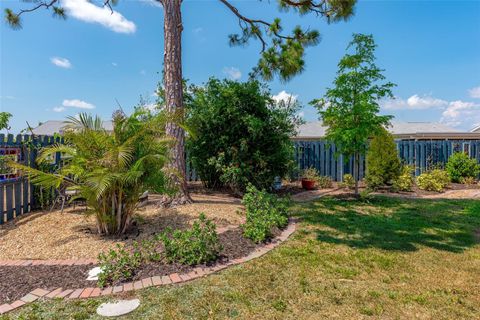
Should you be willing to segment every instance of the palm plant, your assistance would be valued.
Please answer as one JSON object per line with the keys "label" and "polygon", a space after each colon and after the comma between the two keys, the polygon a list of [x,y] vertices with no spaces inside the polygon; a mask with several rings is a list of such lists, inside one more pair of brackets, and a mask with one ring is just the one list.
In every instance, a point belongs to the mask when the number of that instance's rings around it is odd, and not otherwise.
{"label": "palm plant", "polygon": [[37,159],[40,164],[59,152],[65,155],[65,164],[53,173],[45,172],[26,166],[18,164],[11,164],[16,168],[34,184],[58,189],[61,185],[78,191],[76,197],[85,199],[90,212],[94,214],[96,218],[98,233],[106,235],[121,234],[126,232],[131,223],[132,216],[138,203],[139,195],[148,190],[161,193],[168,192],[167,174],[164,169],[171,141],[165,138],[164,131],[166,117],[162,114],[147,118],[142,111],[136,111],[133,115],[127,116],[122,112],[118,112],[114,115],[113,124],[113,132],[109,132],[102,128],[102,122],[100,118],[81,113],[78,118],[70,117],[66,122],[64,138],[66,144],[57,144],[42,149]]}

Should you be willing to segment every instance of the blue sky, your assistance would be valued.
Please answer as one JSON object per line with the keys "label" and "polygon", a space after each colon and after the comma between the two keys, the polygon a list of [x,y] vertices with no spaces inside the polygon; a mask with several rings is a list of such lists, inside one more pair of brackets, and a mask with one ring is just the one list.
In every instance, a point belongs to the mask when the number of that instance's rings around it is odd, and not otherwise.
{"label": "blue sky", "polygon": [[[269,83],[273,95],[293,94],[305,107],[303,113],[306,120],[317,120],[316,110],[308,106],[308,101],[321,97],[334,78],[337,64],[354,32],[373,34],[378,45],[378,65],[385,69],[387,78],[398,85],[394,90],[396,100],[382,102],[382,112],[395,115],[398,121],[437,121],[466,130],[480,123],[480,1],[361,1],[357,4],[355,16],[349,21],[330,25],[312,15],[300,17],[294,13],[279,13],[275,1],[250,1],[232,1],[245,16],[270,20],[278,16],[283,19],[285,30],[289,30],[298,24],[319,30],[322,36],[320,44],[307,50],[305,72],[286,83],[276,80]],[[128,112],[139,102],[141,96],[153,102],[153,92],[161,76],[163,53],[163,10],[147,0],[121,0],[114,15],[105,12],[83,0],[62,0],[70,16],[66,21],[51,18],[51,13],[43,10],[24,16],[22,30],[11,30],[2,20],[0,28],[0,110],[12,113],[12,133],[25,128],[27,120],[33,127],[40,121],[64,118],[82,111],[96,113],[107,119],[117,107],[117,101]],[[218,0],[194,1],[185,0],[183,6],[183,74],[191,83],[202,84],[211,76],[246,80],[248,73],[258,60],[259,43],[253,42],[247,47],[229,47],[227,35],[238,31],[238,21]],[[15,0],[0,0],[1,13],[7,7],[18,9],[28,5]]]}

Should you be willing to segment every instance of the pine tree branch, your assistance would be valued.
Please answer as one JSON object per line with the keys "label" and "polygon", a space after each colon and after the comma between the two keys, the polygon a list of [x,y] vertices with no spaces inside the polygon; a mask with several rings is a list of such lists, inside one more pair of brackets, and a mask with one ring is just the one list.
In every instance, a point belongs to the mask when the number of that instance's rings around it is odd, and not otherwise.
{"label": "pine tree branch", "polygon": [[[236,15],[239,19],[240,28],[245,32],[248,28],[244,26],[242,26],[241,21],[249,25],[251,30],[258,30],[259,25],[263,26],[266,30],[264,31],[271,31],[274,36],[280,39],[289,40],[295,40],[295,37],[282,35],[276,31],[272,29],[273,23],[270,23],[264,20],[258,19],[252,19],[245,16],[240,13],[238,9],[226,0],[218,0],[222,3]],[[267,43],[262,33],[258,31],[254,33],[256,37],[260,40],[262,44],[262,48],[261,52],[265,51]]]}
{"label": "pine tree branch", "polygon": [[41,2],[36,6],[29,9],[23,9],[19,11],[20,12],[16,14],[18,17],[24,13],[32,12],[39,9],[40,8],[44,7],[44,8],[48,9],[54,5],[54,4],[59,2],[59,0],[50,0],[50,2],[41,1],[43,2]]}

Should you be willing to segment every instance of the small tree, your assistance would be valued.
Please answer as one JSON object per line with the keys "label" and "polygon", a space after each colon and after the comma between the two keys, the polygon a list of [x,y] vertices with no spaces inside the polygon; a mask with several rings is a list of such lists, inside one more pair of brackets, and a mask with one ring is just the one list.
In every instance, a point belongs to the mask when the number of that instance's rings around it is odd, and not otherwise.
{"label": "small tree", "polygon": [[393,135],[384,129],[374,136],[369,145],[366,158],[366,181],[369,188],[375,189],[382,186],[388,185],[392,185],[394,181],[398,178],[401,172],[401,165]]}
{"label": "small tree", "polygon": [[358,194],[360,156],[365,154],[369,138],[375,135],[388,125],[392,116],[379,116],[379,100],[386,97],[393,97],[391,90],[394,84],[389,82],[381,83],[385,78],[382,74],[382,70],[375,65],[375,57],[374,53],[376,46],[372,35],[354,34],[352,39],[346,50],[353,49],[353,53],[345,55],[339,62],[337,76],[334,81],[334,88],[328,88],[323,98],[311,102],[317,107],[324,124],[328,127],[325,139],[336,144],[338,154],[342,154],[348,157],[354,156],[355,195]]}
{"label": "small tree", "polygon": [[298,103],[276,103],[271,99],[270,92],[257,81],[251,81],[243,83],[225,80],[210,79],[204,87],[196,88],[190,102],[187,102],[188,118],[188,127],[192,128],[193,134],[188,141],[187,149],[196,170],[204,184],[208,187],[218,187],[226,185],[237,191],[243,191],[249,182],[260,188],[270,188],[276,176],[284,177],[293,165],[293,146],[289,138],[295,133],[295,128],[300,119],[296,115],[299,108]]}

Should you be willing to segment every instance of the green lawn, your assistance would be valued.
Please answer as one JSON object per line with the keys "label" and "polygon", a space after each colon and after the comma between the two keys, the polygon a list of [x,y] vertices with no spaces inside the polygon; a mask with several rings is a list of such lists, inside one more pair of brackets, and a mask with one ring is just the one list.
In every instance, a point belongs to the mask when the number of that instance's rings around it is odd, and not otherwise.
{"label": "green lawn", "polygon": [[[292,211],[303,220],[296,233],[288,241],[265,256],[240,266],[233,267],[217,274],[186,284],[147,289],[133,294],[141,299],[141,307],[127,318],[134,319],[358,319],[366,318],[397,319],[480,319],[480,202],[461,200],[406,200],[377,197],[365,202],[325,198],[309,203],[298,204]],[[96,319],[95,309],[104,299],[38,302],[4,318],[37,319]]]}

